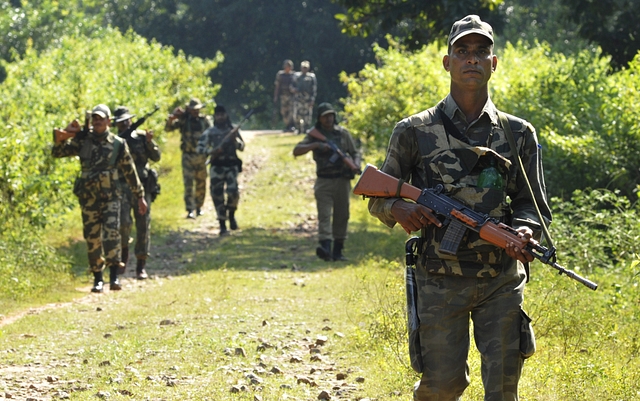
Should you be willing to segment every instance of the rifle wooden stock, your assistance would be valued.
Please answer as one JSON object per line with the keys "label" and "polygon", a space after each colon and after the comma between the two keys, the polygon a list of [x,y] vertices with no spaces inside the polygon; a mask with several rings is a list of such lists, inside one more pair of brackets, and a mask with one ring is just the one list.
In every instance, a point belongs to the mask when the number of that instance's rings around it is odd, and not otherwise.
{"label": "rifle wooden stock", "polygon": [[340,157],[347,167],[351,170],[355,172],[360,172],[360,168],[356,165],[354,161],[334,144],[332,144],[327,140],[326,136],[321,133],[318,129],[314,127],[311,131],[309,131],[308,135],[320,141],[331,144],[334,150]]}
{"label": "rifle wooden stock", "polygon": [[69,123],[67,127],[63,129],[54,128],[53,132],[54,142],[58,143],[66,140],[70,138],[75,137],[78,132],[81,131],[81,127],[77,119]]}
{"label": "rifle wooden stock", "polygon": [[[597,289],[597,284],[556,263],[555,248],[546,248],[534,239],[526,240],[518,236],[518,232],[513,228],[487,215],[474,211],[458,201],[441,193],[443,188],[440,184],[434,189],[427,189],[421,190],[394,177],[378,170],[375,166],[368,164],[365,168],[360,178],[353,189],[354,194],[372,197],[399,197],[409,199],[428,208],[436,215],[449,221],[461,223],[464,227],[479,233],[480,238],[504,250],[508,244],[513,243],[518,247],[527,251],[535,258],[593,290]],[[457,225],[449,223],[448,230]],[[456,244],[452,253],[455,254]]]}

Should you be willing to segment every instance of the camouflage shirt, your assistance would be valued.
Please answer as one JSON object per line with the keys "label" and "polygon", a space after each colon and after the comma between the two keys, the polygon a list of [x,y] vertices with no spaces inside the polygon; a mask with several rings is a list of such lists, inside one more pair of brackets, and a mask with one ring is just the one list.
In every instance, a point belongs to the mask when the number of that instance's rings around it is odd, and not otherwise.
{"label": "camouflage shirt", "polygon": [[[53,144],[52,155],[57,158],[75,156],[79,157],[81,164],[81,173],[74,186],[74,193],[81,198],[92,198],[111,199],[120,195],[119,184],[119,171],[121,172],[134,195],[139,198],[144,196],[144,190],[136,171],[135,165],[125,141],[115,136],[108,130],[99,136],[91,132],[85,135],[77,135],[62,142]],[[114,156],[114,149],[118,151]]]}
{"label": "camouflage shirt", "polygon": [[315,100],[317,92],[317,82],[316,77],[314,73],[308,72],[304,74],[301,72],[296,72],[294,75],[292,84],[291,85],[293,89],[297,90],[297,93],[301,95],[305,94],[310,97],[310,101],[312,102]]}
{"label": "camouflage shirt", "polygon": [[[353,178],[353,173],[332,150],[325,151],[313,150],[313,158],[316,163],[316,173],[318,177],[325,178],[335,178],[340,177]],[[318,126],[315,127],[326,137],[328,142],[335,144],[345,155],[349,155],[357,164],[361,157],[360,149],[356,142],[348,131],[343,127],[335,124],[333,130],[327,131]],[[300,144],[308,144],[321,141],[307,134]]]}
{"label": "camouflage shirt", "polygon": [[280,70],[276,75],[275,81],[276,89],[276,96],[291,96],[291,85],[293,81],[294,75],[293,70],[288,73],[284,70]]}
{"label": "camouflage shirt", "polygon": [[[442,184],[447,194],[455,198],[474,210],[490,215],[514,227],[529,226],[539,238],[540,230],[537,214],[500,123],[497,109],[489,98],[477,120],[469,122],[450,95],[434,107],[400,121],[393,130],[386,158],[381,170],[395,177],[401,178],[421,188]],[[492,277],[498,275],[507,257],[505,251],[479,238],[476,232],[468,229],[455,256],[439,253],[439,245],[447,227],[440,228],[430,224],[422,232],[423,242],[418,263],[434,273],[481,277]],[[540,210],[545,219],[551,220],[551,213],[547,201],[541,159],[541,154],[534,128],[527,121],[507,115],[519,153],[531,184]],[[391,228],[396,224],[391,212],[391,207],[398,198],[376,198],[369,201],[369,212]],[[496,165],[503,181],[503,189],[482,188],[478,186],[478,179],[483,170],[490,165]],[[445,131],[438,109],[446,114],[469,143],[457,139]]]}
{"label": "camouflage shirt", "polygon": [[[239,131],[234,138],[230,138],[223,143],[219,154],[213,155],[210,162],[212,166],[220,165],[221,166],[229,166],[238,164],[239,159],[235,150],[244,150],[245,144]],[[230,126],[226,126],[222,128],[214,125],[205,131],[200,138],[197,148],[197,152],[201,154],[211,154],[212,151],[219,146],[225,137],[234,127]]]}
{"label": "camouflage shirt", "polygon": [[[148,171],[150,167],[148,161],[150,160],[156,162],[160,160],[161,154],[159,147],[155,141],[146,141],[146,134],[144,130],[137,130],[125,137],[120,134],[117,135],[126,141],[132,158],[136,167],[137,174],[143,183],[148,177]],[[122,176],[120,180],[124,180]]]}
{"label": "camouflage shirt", "polygon": [[171,131],[179,128],[181,135],[181,150],[186,153],[196,153],[197,145],[201,135],[208,128],[213,125],[207,116],[192,117],[187,110],[183,117],[173,120],[167,130]]}

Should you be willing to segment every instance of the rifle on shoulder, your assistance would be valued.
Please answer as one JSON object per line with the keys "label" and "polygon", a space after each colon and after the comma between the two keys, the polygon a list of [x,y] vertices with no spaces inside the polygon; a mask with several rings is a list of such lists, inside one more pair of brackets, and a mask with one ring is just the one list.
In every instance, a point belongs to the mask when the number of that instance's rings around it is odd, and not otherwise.
{"label": "rifle on shoulder", "polygon": [[[264,105],[259,107],[250,109],[237,126],[234,128],[227,134],[225,136],[216,147],[207,152],[210,156],[214,158],[222,152],[222,149],[225,142],[235,137],[239,131],[241,127],[254,113],[262,111],[264,109]],[[211,162],[209,161],[206,163],[208,164]]]}
{"label": "rifle on shoulder", "polygon": [[123,132],[118,136],[125,137],[136,131],[149,117],[159,110],[160,107],[157,105],[155,105],[154,109],[146,114],[145,115],[134,122]]}
{"label": "rifle on shoulder", "polygon": [[79,134],[81,135],[84,134],[86,135],[89,131],[90,125],[91,112],[86,110],[85,115],[85,119],[83,127],[80,125],[79,120],[75,119],[67,125],[64,129],[56,128],[53,129],[53,139],[55,143],[63,142],[68,139],[74,137]]}
{"label": "rifle on shoulder", "polygon": [[333,154],[329,160],[333,164],[340,158],[346,166],[351,170],[358,174],[362,174],[360,167],[356,165],[352,158],[347,155],[341,150],[337,146],[336,144],[328,140],[326,136],[321,133],[318,129],[314,127],[314,128],[307,133],[311,137],[327,144],[332,148]]}
{"label": "rifle on shoulder", "polygon": [[536,259],[558,270],[559,274],[564,274],[593,290],[597,290],[597,284],[560,265],[556,261],[556,251],[555,247],[548,248],[533,239],[525,240],[519,237],[517,231],[513,228],[488,215],[474,211],[460,202],[444,194],[444,188],[441,184],[433,188],[420,189],[378,170],[375,166],[368,164],[365,168],[354,188],[354,194],[369,197],[399,197],[409,199],[430,209],[435,215],[444,220],[443,225],[448,226],[439,252],[455,254],[466,228],[479,233],[480,238],[494,245],[504,249],[508,243],[514,242],[521,249],[526,249]]}

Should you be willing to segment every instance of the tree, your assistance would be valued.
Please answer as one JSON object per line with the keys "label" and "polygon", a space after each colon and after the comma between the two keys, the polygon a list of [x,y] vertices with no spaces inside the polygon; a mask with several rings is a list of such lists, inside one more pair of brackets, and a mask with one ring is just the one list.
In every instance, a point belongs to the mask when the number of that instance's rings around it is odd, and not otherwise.
{"label": "tree", "polygon": [[497,7],[503,0],[438,0],[434,1],[414,0],[333,0],[346,8],[348,13],[335,16],[340,20],[343,31],[349,34],[366,36],[382,32],[391,33],[401,39],[401,43],[409,49],[418,49],[426,44],[439,41],[447,36],[453,22],[469,14],[477,14],[484,20],[488,21],[496,29],[502,29],[502,20],[496,17],[495,11]]}

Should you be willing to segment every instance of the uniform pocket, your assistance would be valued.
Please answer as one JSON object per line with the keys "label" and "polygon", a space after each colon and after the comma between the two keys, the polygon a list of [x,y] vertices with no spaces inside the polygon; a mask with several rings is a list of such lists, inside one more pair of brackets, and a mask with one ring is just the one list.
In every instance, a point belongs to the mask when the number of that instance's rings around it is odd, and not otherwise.
{"label": "uniform pocket", "polygon": [[522,357],[526,359],[530,357],[534,354],[536,350],[536,346],[535,337],[533,329],[531,325],[531,320],[529,316],[521,309],[520,342],[520,350]]}

